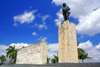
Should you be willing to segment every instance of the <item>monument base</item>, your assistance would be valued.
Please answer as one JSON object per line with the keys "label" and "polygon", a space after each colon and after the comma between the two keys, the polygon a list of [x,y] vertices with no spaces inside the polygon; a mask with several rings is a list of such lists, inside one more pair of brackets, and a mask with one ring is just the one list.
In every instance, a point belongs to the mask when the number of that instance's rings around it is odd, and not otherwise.
{"label": "monument base", "polygon": [[78,63],[78,55],[77,44],[76,33],[75,24],[71,22],[68,20],[60,24],[59,25],[59,63]]}

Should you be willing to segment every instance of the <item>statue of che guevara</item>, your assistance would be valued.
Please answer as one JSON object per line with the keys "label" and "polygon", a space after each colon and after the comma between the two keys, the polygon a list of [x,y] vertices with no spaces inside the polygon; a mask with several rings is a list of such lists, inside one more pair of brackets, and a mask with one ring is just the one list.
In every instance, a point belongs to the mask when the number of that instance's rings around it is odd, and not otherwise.
{"label": "statue of che guevara", "polygon": [[68,20],[69,20],[69,19],[70,11],[69,13],[70,8],[68,6],[67,7],[65,3],[63,3],[62,11],[62,15],[63,15],[65,21]]}

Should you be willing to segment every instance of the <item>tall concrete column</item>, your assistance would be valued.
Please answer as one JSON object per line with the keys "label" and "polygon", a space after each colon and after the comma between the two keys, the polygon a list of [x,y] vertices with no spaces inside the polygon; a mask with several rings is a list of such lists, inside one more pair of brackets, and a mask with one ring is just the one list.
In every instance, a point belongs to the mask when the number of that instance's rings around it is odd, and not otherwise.
{"label": "tall concrete column", "polygon": [[59,63],[78,63],[78,55],[77,46],[76,33],[75,24],[71,22],[68,20],[64,22],[60,24],[59,24],[58,28],[59,26]]}

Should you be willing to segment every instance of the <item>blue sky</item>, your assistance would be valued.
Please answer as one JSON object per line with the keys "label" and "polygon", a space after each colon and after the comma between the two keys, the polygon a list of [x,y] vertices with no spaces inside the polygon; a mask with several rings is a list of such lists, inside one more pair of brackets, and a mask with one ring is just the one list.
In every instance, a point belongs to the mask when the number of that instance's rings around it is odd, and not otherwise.
{"label": "blue sky", "polygon": [[51,59],[53,54],[57,54],[58,52],[58,24],[59,24],[64,21],[62,14],[61,7],[62,9],[62,4],[65,3],[71,8],[70,13],[71,11],[70,18],[69,16],[70,21],[76,24],[76,29],[77,41],[80,41],[80,45],[77,47],[80,47],[84,49],[89,55],[90,56],[94,58],[93,60],[84,60],[87,62],[100,62],[100,29],[100,12],[100,1],[98,0],[73,0],[75,1],[71,0],[34,0],[0,0],[0,55],[4,54],[5,55],[6,55],[6,51],[4,50],[10,45],[8,44],[15,45],[16,45],[16,48],[21,48],[22,46],[34,44],[39,42],[44,41],[48,42],[48,55]]}

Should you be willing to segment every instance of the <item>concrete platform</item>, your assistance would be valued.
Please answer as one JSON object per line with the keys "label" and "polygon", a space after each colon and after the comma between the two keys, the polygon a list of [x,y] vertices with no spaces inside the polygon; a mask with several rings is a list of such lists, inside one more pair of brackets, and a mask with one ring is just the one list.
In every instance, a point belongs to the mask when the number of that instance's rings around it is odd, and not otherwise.
{"label": "concrete platform", "polygon": [[100,67],[100,63],[60,63],[56,64],[52,64],[40,65],[27,64],[20,64],[10,65],[12,66],[8,65],[1,65],[0,67]]}

